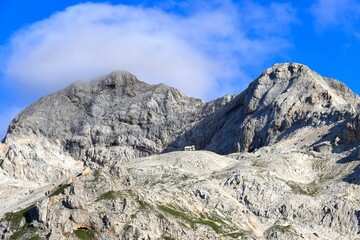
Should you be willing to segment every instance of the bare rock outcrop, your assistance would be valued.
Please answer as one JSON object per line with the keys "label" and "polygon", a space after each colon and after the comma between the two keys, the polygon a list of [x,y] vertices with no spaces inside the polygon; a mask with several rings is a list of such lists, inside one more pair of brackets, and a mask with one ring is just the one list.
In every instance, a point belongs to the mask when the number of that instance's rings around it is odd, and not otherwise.
{"label": "bare rock outcrop", "polygon": [[[176,152],[135,159],[126,163],[106,164],[102,169],[94,170],[84,176],[75,177],[70,184],[57,187],[53,194],[39,202],[25,213],[22,225],[18,222],[9,228],[10,234],[17,234],[22,240],[37,236],[41,238],[50,237],[61,239],[74,239],[79,236],[84,236],[88,239],[131,239],[139,237],[149,239],[297,239],[356,239],[359,233],[359,186],[337,181],[332,167],[339,167],[332,161],[339,157],[336,153],[329,161],[330,168],[314,167],[314,162],[323,162],[323,160],[306,153],[285,153],[273,152],[265,156],[260,156],[256,153],[237,153],[230,158],[203,151]],[[245,157],[241,160],[234,160],[238,157]],[[10,214],[4,219],[10,219]],[[298,173],[304,170],[305,174]]]}
{"label": "bare rock outcrop", "polygon": [[[197,149],[206,149],[222,154],[244,151],[253,151],[267,145],[277,143],[297,129],[308,126],[330,125],[346,120],[346,134],[340,138],[344,141],[351,141],[359,136],[356,118],[350,121],[359,105],[359,98],[343,84],[335,80],[322,77],[302,64],[289,63],[275,65],[264,72],[243,92],[236,96],[228,96],[206,103],[198,99],[187,97],[175,89],[162,84],[150,85],[140,81],[135,76],[125,72],[116,72],[91,82],[78,82],[63,90],[43,98],[23,111],[12,122],[5,140],[8,149],[1,161],[2,168],[9,174],[18,174],[33,159],[52,163],[43,156],[39,156],[38,152],[59,152],[59,158],[70,157],[89,166],[104,164],[115,159],[129,159],[182,149],[187,145],[195,145]],[[19,141],[25,140],[31,144],[17,150]],[[31,151],[38,142],[42,142],[38,148],[47,148],[42,151]],[[59,170],[54,169],[55,176],[66,175]]]}
{"label": "bare rock outcrop", "polygon": [[[140,81],[135,76],[125,72],[115,72],[105,77],[91,82],[77,82],[66,89],[43,98],[25,110],[11,122],[5,143],[21,137],[30,136],[37,138],[46,138],[53,142],[58,142],[75,160],[92,161],[100,163],[107,161],[109,157],[132,158],[161,152],[168,143],[183,129],[200,119],[199,110],[204,104],[201,100],[187,97],[176,90],[163,84],[155,85],[150,85]],[[109,148],[111,153],[107,156]]]}
{"label": "bare rock outcrop", "polygon": [[228,154],[234,152],[234,144],[239,143],[241,151],[253,151],[259,148],[279,141],[301,127],[308,126],[330,125],[349,118],[359,106],[359,97],[339,81],[323,77],[301,64],[288,63],[276,65],[262,73],[248,88],[223,107],[218,109],[214,114],[202,120],[193,128],[181,135],[171,146],[175,149],[179,149],[181,145],[193,143],[202,149],[214,151],[223,154]]}
{"label": "bare rock outcrop", "polygon": [[[20,113],[11,123],[5,140],[0,147],[0,238],[36,239],[40,238],[57,239],[201,239],[356,239],[360,233],[359,157],[360,139],[359,97],[339,81],[323,77],[301,64],[288,63],[276,65],[266,70],[239,95],[228,95],[207,103],[184,95],[175,89],[162,84],[148,85],[129,73],[117,72],[90,82],[77,82],[65,89],[43,98]],[[196,150],[211,151],[178,151],[189,145],[195,145]]]}

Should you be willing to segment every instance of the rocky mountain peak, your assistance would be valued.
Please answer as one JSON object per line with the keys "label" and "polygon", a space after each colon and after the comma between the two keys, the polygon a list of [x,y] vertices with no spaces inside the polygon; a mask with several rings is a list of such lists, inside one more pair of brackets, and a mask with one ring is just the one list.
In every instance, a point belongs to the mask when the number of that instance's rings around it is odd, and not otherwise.
{"label": "rocky mountain peak", "polygon": [[[334,123],[354,113],[354,106],[360,103],[359,97],[339,81],[321,76],[304,65],[295,63],[277,64],[263,72],[257,79],[253,81],[245,91],[235,97],[211,116],[203,120],[190,131],[185,134],[179,142],[177,149],[186,142],[194,143],[200,147],[223,154],[227,154],[239,149],[243,151],[253,151],[259,148],[279,141],[293,131],[304,126],[313,126],[324,124]],[[205,134],[202,130],[207,126],[209,130]]]}
{"label": "rocky mountain peak", "polygon": [[326,78],[321,76],[304,65],[295,63],[286,63],[282,64],[276,64],[262,73],[255,81],[250,84],[249,88],[245,91],[246,99],[246,105],[248,106],[246,114],[248,114],[258,110],[262,107],[275,104],[281,108],[285,105],[307,104],[316,105],[327,108],[334,107],[339,109],[350,103],[359,102],[359,98],[349,89],[342,83],[334,79]]}
{"label": "rocky mountain peak", "polygon": [[186,129],[196,123],[204,114],[199,113],[205,104],[202,100],[188,97],[177,90],[164,84],[152,85],[140,81],[133,75],[127,72],[114,72],[108,75],[89,82],[77,82],[63,90],[42,98],[19,114],[11,123],[5,142],[9,145],[16,143],[18,139],[25,138],[33,141],[46,141],[54,145],[64,153],[87,164],[103,164],[110,159],[130,159],[162,152],[169,143]]}
{"label": "rocky mountain peak", "polygon": [[[275,65],[265,71],[239,95],[228,95],[207,103],[195,98],[191,98],[164,84],[153,85],[142,82],[129,72],[115,72],[90,82],[77,82],[65,89],[42,98],[23,111],[12,121],[5,141],[0,148],[0,239],[38,239],[63,239],[80,237],[106,239],[238,239],[355,239],[360,233],[359,195],[360,123],[359,110],[360,98],[339,81],[321,76],[302,64],[286,63]],[[194,145],[197,151],[184,152],[184,146]]]}
{"label": "rocky mountain peak", "polygon": [[[334,79],[323,77],[306,66],[301,64],[291,63],[277,64],[268,69],[255,80],[242,95],[241,100],[244,101],[244,111],[246,127],[242,133],[245,133],[252,129],[262,129],[264,135],[260,138],[259,131],[255,130],[255,134],[249,134],[256,139],[263,139],[266,144],[279,138],[278,137],[284,135],[284,132],[294,128],[294,125],[312,125],[327,124],[344,119],[345,115],[351,115],[355,113],[354,109],[359,105],[360,101],[358,96],[342,83]],[[245,146],[250,145],[245,142]],[[273,140],[269,139],[275,137]]]}
{"label": "rocky mountain peak", "polygon": [[78,81],[71,85],[63,91],[71,98],[76,97],[80,98],[87,97],[82,95],[78,96],[80,93],[104,95],[111,93],[112,96],[133,97],[142,92],[147,90],[151,86],[144,82],[140,81],[137,77],[130,73],[125,71],[116,71],[104,76],[99,78],[92,81]]}
{"label": "rocky mountain peak", "polygon": [[128,72],[118,71],[119,72],[114,72],[107,76],[106,78],[100,79],[99,84],[102,88],[103,89],[119,89],[131,90],[135,91],[135,92],[124,92],[126,93],[130,96],[134,96],[133,93],[134,95],[137,90],[138,92],[143,86],[147,86],[149,85],[139,80],[132,74]]}
{"label": "rocky mountain peak", "polygon": [[262,76],[269,75],[270,79],[275,80],[273,81],[285,80],[289,80],[300,75],[310,71],[310,69],[305,65],[297,63],[282,63],[280,64],[276,64],[269,68],[264,71],[261,75]]}
{"label": "rocky mountain peak", "polygon": [[[265,71],[243,92],[236,96],[227,96],[205,104],[201,99],[189,98],[173,88],[163,84],[151,85],[139,80],[129,72],[118,71],[89,82],[78,82],[63,90],[43,98],[22,112],[10,125],[7,141],[26,136],[46,137],[52,141],[61,142],[65,149],[81,159],[90,159],[85,152],[78,155],[81,149],[104,146],[125,147],[131,146],[131,153],[127,157],[160,152],[165,149],[169,151],[182,149],[184,145],[194,144],[199,148],[204,148],[220,153],[232,153],[234,145],[240,144],[243,151],[259,148],[271,142],[277,136],[297,123],[317,121],[313,119],[339,119],[330,117],[343,112],[352,112],[359,101],[358,97],[341,82],[321,76],[304,65],[295,63],[276,64]],[[138,140],[140,135],[145,136],[144,141],[133,141],[128,132]],[[162,125],[170,131],[159,130]],[[149,134],[156,129],[156,135]],[[154,124],[160,128],[153,128]],[[128,136],[122,140],[123,135]],[[176,130],[174,135],[174,125]]]}

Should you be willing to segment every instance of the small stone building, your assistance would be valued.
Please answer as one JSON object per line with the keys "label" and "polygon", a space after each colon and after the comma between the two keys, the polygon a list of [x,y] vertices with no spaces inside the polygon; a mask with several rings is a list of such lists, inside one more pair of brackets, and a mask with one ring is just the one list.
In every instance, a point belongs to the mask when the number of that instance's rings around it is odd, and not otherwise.
{"label": "small stone building", "polygon": [[192,146],[186,146],[184,147],[184,151],[195,151],[195,145],[190,145]]}

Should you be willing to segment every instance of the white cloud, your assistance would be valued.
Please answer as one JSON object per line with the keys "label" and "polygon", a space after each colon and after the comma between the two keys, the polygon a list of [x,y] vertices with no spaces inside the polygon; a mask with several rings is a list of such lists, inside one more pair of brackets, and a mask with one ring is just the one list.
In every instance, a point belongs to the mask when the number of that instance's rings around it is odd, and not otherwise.
{"label": "white cloud", "polygon": [[115,70],[126,70],[132,72],[142,80],[151,83],[163,82],[179,89],[188,95],[208,99],[222,94],[234,85],[234,79],[239,79],[237,86],[247,84],[246,67],[263,64],[273,54],[288,48],[290,43],[286,40],[290,25],[297,21],[293,8],[287,4],[272,3],[267,7],[248,1],[241,5],[237,5],[229,1],[218,2],[204,6],[200,2],[192,6],[192,11],[183,15],[166,12],[160,8],[148,8],[131,6],[87,3],[70,7],[16,33],[7,47],[3,72],[8,80],[34,94],[42,94],[59,89],[77,80],[89,80]]}
{"label": "white cloud", "polygon": [[347,32],[353,34],[357,34],[356,24],[358,24],[360,19],[360,2],[356,0],[318,0],[312,5],[311,11],[315,19],[316,24],[319,30],[324,30],[330,28],[342,28]]}

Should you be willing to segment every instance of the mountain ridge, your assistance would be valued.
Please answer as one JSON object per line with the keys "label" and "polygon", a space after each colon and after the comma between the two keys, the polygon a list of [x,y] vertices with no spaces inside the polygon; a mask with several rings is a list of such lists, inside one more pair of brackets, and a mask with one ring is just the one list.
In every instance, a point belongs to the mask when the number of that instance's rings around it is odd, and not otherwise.
{"label": "mountain ridge", "polygon": [[[229,95],[207,102],[186,96],[175,89],[164,84],[151,85],[141,81],[128,72],[114,72],[90,82],[77,82],[62,90],[42,98],[20,113],[10,124],[4,143],[0,145],[0,200],[5,203],[0,208],[0,217],[6,213],[0,223],[0,236],[6,239],[17,233],[23,239],[34,237],[32,229],[41,237],[52,239],[76,239],[76,232],[83,231],[100,239],[162,238],[185,239],[201,238],[205,239],[297,239],[302,237],[306,239],[328,239],[355,238],[360,232],[359,164],[360,150],[360,98],[339,81],[323,77],[301,64],[283,63],[268,68],[240,94]],[[37,204],[21,215],[22,223],[13,223],[7,212],[25,208],[30,201]],[[195,145],[197,150],[204,151],[186,152],[182,151],[187,145]]]}

